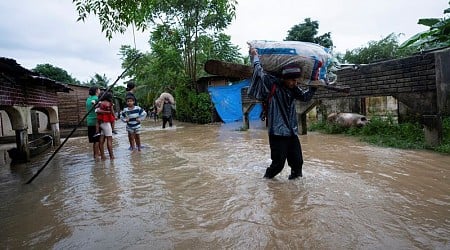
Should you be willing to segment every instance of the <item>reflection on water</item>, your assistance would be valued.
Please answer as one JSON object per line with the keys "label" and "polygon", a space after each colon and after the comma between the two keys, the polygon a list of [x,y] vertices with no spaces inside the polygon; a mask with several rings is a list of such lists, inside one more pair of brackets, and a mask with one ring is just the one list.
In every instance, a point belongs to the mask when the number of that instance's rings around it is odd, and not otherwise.
{"label": "reflection on water", "polygon": [[429,152],[374,147],[343,136],[310,133],[301,137],[305,160],[303,180],[287,181],[288,167],[273,180],[261,179],[270,161],[267,134],[262,124],[253,121],[249,131],[238,131],[242,124],[197,125],[177,123],[175,127],[163,130],[160,123],[146,121],[141,136],[144,147],[142,152],[128,151],[128,141],[123,124],[118,124],[121,134],[115,136],[113,144],[116,160],[92,161],[91,147],[86,138],[71,138],[39,176],[29,185],[24,184],[47,160],[51,152],[34,159],[31,163],[10,167],[6,159],[0,169],[0,224],[0,243],[2,248],[111,249],[300,249],[449,249],[450,227],[449,213],[450,197],[449,167],[450,157]]}

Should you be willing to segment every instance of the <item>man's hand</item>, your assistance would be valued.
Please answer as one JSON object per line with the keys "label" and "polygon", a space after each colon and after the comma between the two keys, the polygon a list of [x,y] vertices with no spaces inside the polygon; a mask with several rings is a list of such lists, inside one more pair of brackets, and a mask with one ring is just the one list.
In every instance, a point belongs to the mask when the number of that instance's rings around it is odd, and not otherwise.
{"label": "man's hand", "polygon": [[257,49],[253,48],[250,43],[247,43],[249,47],[249,54],[252,56],[258,55]]}

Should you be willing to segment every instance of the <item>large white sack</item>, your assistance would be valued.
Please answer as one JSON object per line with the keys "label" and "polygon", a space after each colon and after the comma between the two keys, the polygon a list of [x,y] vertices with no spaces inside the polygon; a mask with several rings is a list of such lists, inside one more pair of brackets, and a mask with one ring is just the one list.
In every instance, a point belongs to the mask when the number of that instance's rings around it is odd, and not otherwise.
{"label": "large white sack", "polygon": [[166,98],[168,99],[170,103],[174,105],[175,103],[174,97],[169,93],[165,92],[163,92],[155,102],[156,107],[158,111],[161,110],[164,103],[164,101]]}
{"label": "large white sack", "polygon": [[302,74],[301,78],[306,81],[322,79],[326,79],[327,67],[331,60],[332,56],[328,49],[320,45],[308,42],[292,41],[276,41],[254,40],[248,42],[250,46],[257,49],[262,66],[267,71],[276,74],[280,72],[282,67],[290,63],[296,63],[302,68]]}

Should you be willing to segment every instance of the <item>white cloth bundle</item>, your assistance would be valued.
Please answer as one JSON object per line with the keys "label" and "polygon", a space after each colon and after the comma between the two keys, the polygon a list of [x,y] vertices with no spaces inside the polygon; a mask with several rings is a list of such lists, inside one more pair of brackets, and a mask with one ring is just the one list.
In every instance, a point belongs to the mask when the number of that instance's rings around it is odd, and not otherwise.
{"label": "white cloth bundle", "polygon": [[155,102],[155,104],[158,110],[160,110],[161,109],[165,99],[168,98],[169,102],[173,105],[175,105],[175,101],[173,96],[169,93],[165,92],[163,92],[160,96]]}
{"label": "white cloth bundle", "polygon": [[326,79],[327,67],[332,56],[328,49],[320,45],[308,42],[292,41],[276,41],[255,40],[247,42],[249,45],[257,49],[262,66],[267,71],[278,75],[283,66],[292,63],[297,63],[302,70],[301,80],[308,81],[322,79]]}

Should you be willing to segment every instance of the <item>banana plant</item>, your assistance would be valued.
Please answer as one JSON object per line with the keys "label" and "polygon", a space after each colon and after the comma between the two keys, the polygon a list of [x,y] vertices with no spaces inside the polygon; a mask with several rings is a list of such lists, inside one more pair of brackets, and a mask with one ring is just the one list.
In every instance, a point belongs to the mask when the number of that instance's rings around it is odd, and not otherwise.
{"label": "banana plant", "polygon": [[[430,27],[429,30],[419,33],[410,38],[402,44],[401,44],[400,48],[413,47],[417,48],[419,50],[427,50],[448,47],[450,46],[450,19],[448,15],[450,12],[450,7],[444,10],[444,18],[427,18],[419,19],[418,24],[423,25]],[[450,6],[450,0],[449,3]]]}

